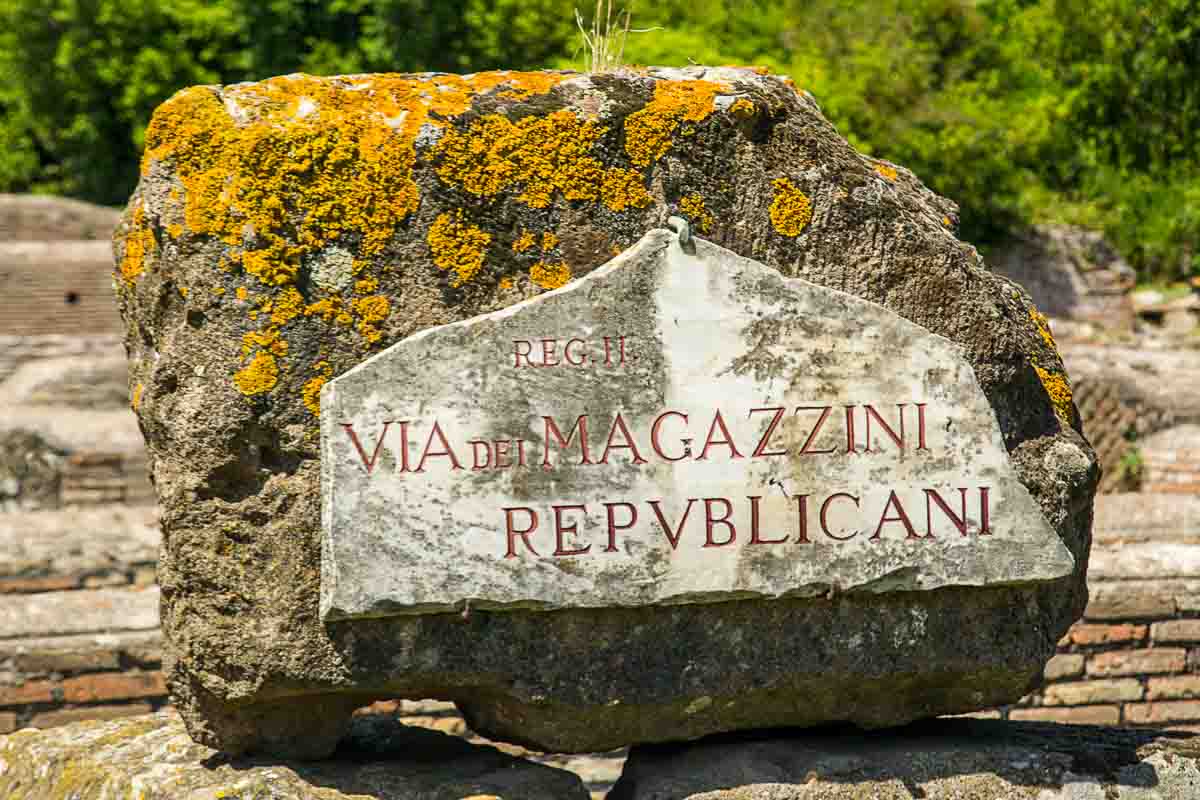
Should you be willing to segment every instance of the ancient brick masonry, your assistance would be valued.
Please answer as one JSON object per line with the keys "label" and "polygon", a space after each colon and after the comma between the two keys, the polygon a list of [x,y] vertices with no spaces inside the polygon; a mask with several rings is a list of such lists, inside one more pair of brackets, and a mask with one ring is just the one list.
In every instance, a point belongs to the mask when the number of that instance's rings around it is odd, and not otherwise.
{"label": "ancient brick masonry", "polygon": [[1089,573],[1091,597],[1084,616],[1059,643],[1057,654],[1045,669],[1046,685],[1019,705],[995,712],[1016,720],[1049,720],[1074,723],[1200,728],[1200,496],[1145,494],[1099,495]]}

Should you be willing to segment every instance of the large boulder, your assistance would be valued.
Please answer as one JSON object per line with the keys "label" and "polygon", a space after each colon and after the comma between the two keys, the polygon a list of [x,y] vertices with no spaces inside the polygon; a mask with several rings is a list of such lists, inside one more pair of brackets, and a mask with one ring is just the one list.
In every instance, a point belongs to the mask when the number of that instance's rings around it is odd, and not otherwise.
{"label": "large boulder", "polygon": [[[1014,701],[1036,683],[1057,641],[1083,609],[1096,461],[1079,431],[1067,379],[1046,323],[1020,288],[988,271],[974,249],[954,237],[957,210],[902,168],[858,154],[824,119],[812,97],[782,79],[739,68],[698,68],[591,75],[499,72],[474,75],[287,76],[249,85],[188,88],[158,109],[148,131],[142,178],[115,238],[118,289],[130,359],[131,396],[151,455],[165,533],[160,574],[170,687],[194,738],[214,747],[319,757],[333,748],[352,709],[378,697],[434,697],[455,701],[478,731],[545,749],[584,751],[740,729],[848,720],[872,727]],[[1067,577],[912,591],[877,584],[862,591],[642,607],[476,610],[322,621],[319,599],[322,582],[319,401],[324,384],[411,334],[514,305],[589,274],[676,213],[689,218],[694,233],[783,274],[858,296],[950,341],[973,370],[1011,467],[1074,562]]]}

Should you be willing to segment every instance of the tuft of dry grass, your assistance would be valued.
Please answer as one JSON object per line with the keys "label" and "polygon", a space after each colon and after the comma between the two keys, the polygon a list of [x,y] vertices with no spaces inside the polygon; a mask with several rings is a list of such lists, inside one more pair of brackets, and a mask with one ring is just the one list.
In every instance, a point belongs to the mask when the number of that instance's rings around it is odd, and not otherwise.
{"label": "tuft of dry grass", "polygon": [[630,28],[632,13],[629,5],[614,11],[614,0],[596,0],[596,7],[590,28],[586,24],[577,6],[574,11],[576,21],[582,37],[585,52],[586,70],[593,73],[616,71],[622,67],[626,40],[629,34],[648,32],[658,28],[640,29]]}

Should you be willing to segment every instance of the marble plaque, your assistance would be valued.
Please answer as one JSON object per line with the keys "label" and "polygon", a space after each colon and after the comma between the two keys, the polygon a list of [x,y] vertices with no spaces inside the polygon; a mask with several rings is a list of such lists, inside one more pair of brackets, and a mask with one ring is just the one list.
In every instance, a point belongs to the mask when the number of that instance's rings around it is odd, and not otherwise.
{"label": "marble plaque", "polygon": [[957,345],[873,303],[782,274],[700,239],[683,243],[669,230],[653,230],[626,253],[568,286],[494,313],[419,332],[328,383],[321,394],[323,553],[321,612],[326,619],[485,609],[630,606],[1029,583],[1069,576],[1074,560],[1009,463],[996,417]]}

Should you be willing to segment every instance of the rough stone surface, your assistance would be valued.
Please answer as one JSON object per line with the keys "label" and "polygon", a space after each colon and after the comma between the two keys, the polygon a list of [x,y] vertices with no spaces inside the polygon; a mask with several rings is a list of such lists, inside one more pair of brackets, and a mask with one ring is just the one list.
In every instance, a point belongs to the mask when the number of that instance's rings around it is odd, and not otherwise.
{"label": "rough stone surface", "polygon": [[1195,735],[996,720],[941,719],[897,730],[866,735],[834,731],[771,736],[719,737],[689,745],[638,746],[632,749],[620,780],[608,795],[609,800],[905,800],[916,797],[934,800],[1185,800],[1200,796],[1200,738]]}
{"label": "rough stone surface", "polygon": [[191,741],[175,713],[162,712],[113,721],[76,723],[44,732],[25,730],[0,738],[0,795],[10,800],[106,800],[117,797],[136,797],[145,800],[198,800],[202,798],[269,797],[278,800],[484,800],[488,798],[521,798],[525,800],[587,800],[588,795],[578,775],[506,755],[491,747],[472,745],[456,737],[404,725],[393,719],[377,716],[356,717],[336,760],[306,764],[230,759]]}
{"label": "rough stone surface", "polygon": [[[417,334],[331,382],[323,391],[322,485],[325,521],[322,604],[325,619],[460,610],[467,601],[476,609],[632,606],[754,598],[815,597],[831,591],[881,593],[1031,583],[1071,576],[1075,562],[1011,468],[994,415],[957,346],[874,304],[778,272],[705,241],[656,229],[618,259],[558,291],[506,310]],[[607,500],[623,505],[606,513]]]}
{"label": "rough stone surface", "polygon": [[[847,719],[874,726],[1010,702],[1037,682],[1056,642],[1083,608],[1095,469],[1052,338],[1024,291],[986,269],[975,250],[954,237],[957,210],[904,169],[857,154],[822,116],[810,95],[750,70],[696,68],[584,76],[559,73],[279,78],[256,84],[188,89],[159,108],[149,129],[142,181],[115,236],[118,289],[129,349],[131,397],[148,444],[165,536],[160,570],[170,689],[194,737],[232,752],[260,749],[313,756],[329,753],[352,709],[379,697],[455,700],[475,730],[553,750],[603,750],[629,742],[696,737],[722,730]],[[993,410],[1016,473],[1077,563],[1073,575],[1048,584],[683,605],[651,608],[452,613],[321,623],[318,393],[325,382],[413,333],[507,307],[591,271],[678,212],[688,217],[699,236],[775,270],[869,300],[959,345]]]}

